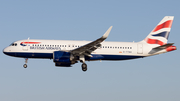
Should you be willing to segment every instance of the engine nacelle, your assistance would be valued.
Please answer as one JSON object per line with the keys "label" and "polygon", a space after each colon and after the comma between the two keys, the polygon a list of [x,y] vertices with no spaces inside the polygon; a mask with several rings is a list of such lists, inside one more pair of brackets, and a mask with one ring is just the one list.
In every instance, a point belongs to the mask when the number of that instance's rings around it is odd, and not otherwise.
{"label": "engine nacelle", "polygon": [[58,62],[71,63],[70,58],[70,53],[69,52],[59,51],[54,51],[53,56],[53,60],[55,63]]}

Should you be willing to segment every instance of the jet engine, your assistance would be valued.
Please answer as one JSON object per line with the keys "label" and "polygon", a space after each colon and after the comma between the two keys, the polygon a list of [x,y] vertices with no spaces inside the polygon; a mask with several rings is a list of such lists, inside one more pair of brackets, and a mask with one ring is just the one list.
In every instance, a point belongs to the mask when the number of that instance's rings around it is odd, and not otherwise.
{"label": "jet engine", "polygon": [[69,67],[71,66],[70,55],[71,55],[70,52],[60,51],[54,51],[53,56],[53,61],[54,61],[56,66]]}

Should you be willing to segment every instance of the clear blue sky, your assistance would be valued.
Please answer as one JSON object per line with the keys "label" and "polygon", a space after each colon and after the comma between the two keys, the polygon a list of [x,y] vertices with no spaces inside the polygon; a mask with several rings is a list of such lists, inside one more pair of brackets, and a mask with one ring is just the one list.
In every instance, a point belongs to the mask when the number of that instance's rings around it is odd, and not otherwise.
{"label": "clear blue sky", "polygon": [[[124,61],[105,61],[87,62],[88,66],[88,72],[82,72],[80,63],[76,64],[71,68],[56,68],[52,60],[38,59],[29,59],[28,64],[28,68],[24,70],[23,65],[25,60],[22,58],[9,57],[0,52],[0,100],[3,101],[179,101],[180,99],[180,56],[179,49],[175,51],[159,55],[140,59]],[[94,40],[102,36],[107,29],[111,26],[113,26],[111,33],[106,41],[124,41],[135,42],[143,40],[149,33],[159,22],[164,16],[175,16],[170,35],[169,42],[174,42],[178,49],[180,46],[180,31],[180,6],[179,8],[180,1],[176,0],[152,0],[148,1],[142,0],[132,0],[128,1],[122,0],[91,0],[87,1],[81,0],[6,0],[0,0],[0,49],[2,50],[14,41],[30,38],[33,39],[46,39],[69,40]]]}

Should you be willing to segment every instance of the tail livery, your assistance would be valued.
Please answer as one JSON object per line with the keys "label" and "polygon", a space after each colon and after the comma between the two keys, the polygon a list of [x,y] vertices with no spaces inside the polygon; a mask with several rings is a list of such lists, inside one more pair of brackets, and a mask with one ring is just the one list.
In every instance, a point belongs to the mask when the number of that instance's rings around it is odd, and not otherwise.
{"label": "tail livery", "polygon": [[154,47],[153,49],[153,53],[164,52],[169,52],[175,50],[176,50],[176,46],[171,46],[174,44],[172,43],[167,43],[168,39],[172,24],[174,17],[175,16],[165,16],[159,23],[150,33],[144,40],[147,44],[151,44],[156,45],[158,46],[152,46]]}
{"label": "tail livery", "polygon": [[154,44],[161,45],[161,46],[166,44],[168,40],[168,38],[171,28],[174,17],[175,16],[165,16],[159,23],[150,33],[145,39],[145,42],[149,44]]}

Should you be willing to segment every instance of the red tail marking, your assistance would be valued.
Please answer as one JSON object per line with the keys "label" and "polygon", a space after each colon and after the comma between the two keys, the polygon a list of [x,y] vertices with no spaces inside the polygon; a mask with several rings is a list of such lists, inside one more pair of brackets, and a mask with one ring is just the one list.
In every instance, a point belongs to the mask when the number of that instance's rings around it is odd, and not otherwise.
{"label": "red tail marking", "polygon": [[176,46],[169,46],[171,47],[167,47],[166,50],[168,52],[172,51],[177,49]]}
{"label": "red tail marking", "polygon": [[155,27],[156,28],[152,31],[155,32],[163,28],[171,28],[173,20],[169,20]]}
{"label": "red tail marking", "polygon": [[151,39],[149,38],[145,41],[150,44],[156,44],[163,45],[166,44],[161,41],[156,39]]}

